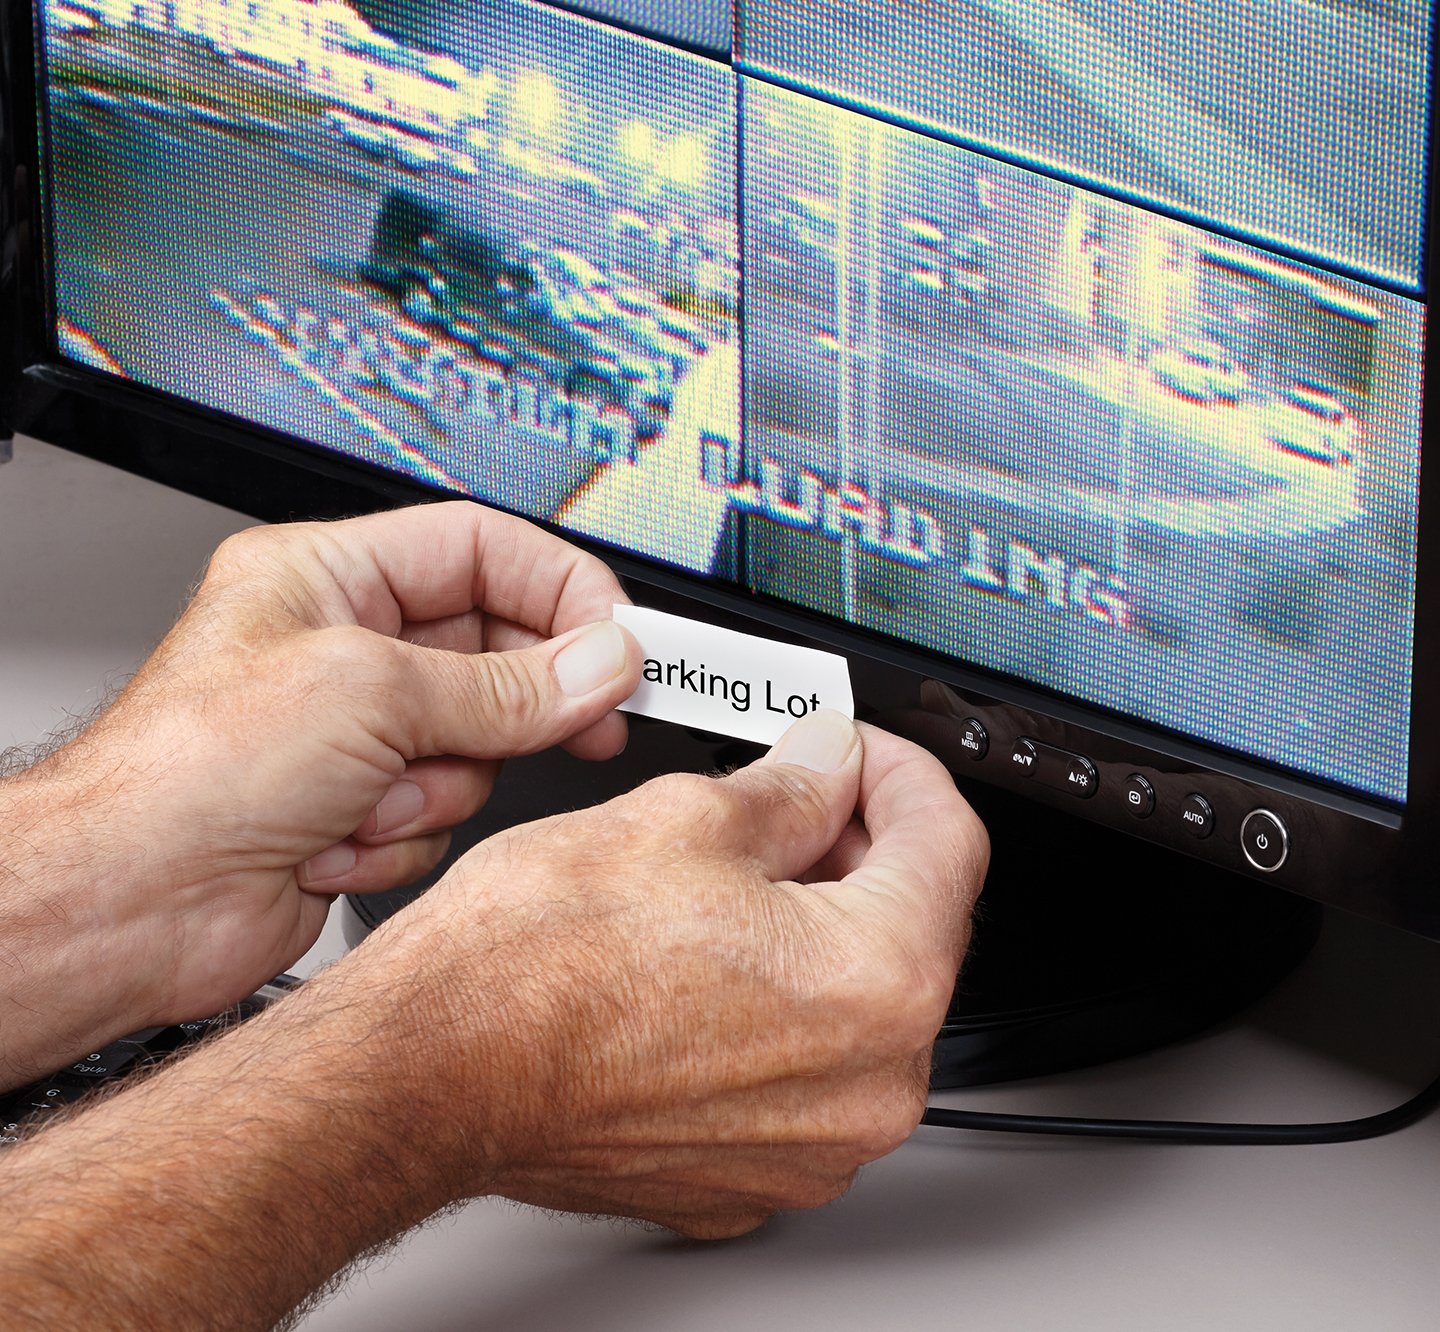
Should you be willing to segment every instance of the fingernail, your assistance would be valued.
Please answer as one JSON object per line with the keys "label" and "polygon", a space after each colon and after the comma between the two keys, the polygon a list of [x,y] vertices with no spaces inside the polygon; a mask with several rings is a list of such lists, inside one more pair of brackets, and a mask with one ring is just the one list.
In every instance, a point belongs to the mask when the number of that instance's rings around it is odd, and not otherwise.
{"label": "fingernail", "polygon": [[347,842],[342,842],[331,847],[302,864],[298,876],[307,884],[314,884],[343,876],[355,867],[357,856],[354,846]]}
{"label": "fingernail", "polygon": [[768,762],[790,764],[823,773],[835,772],[844,765],[858,741],[858,734],[853,722],[843,714],[832,709],[822,709],[806,716],[790,727],[765,757]]}
{"label": "fingernail", "polygon": [[611,621],[603,621],[590,626],[560,652],[554,660],[554,668],[562,690],[568,696],[574,698],[582,697],[613,681],[623,670],[626,660],[626,643],[620,628]]}
{"label": "fingernail", "polygon": [[374,834],[383,834],[410,824],[418,817],[424,807],[424,793],[417,784],[406,780],[397,780],[374,809]]}

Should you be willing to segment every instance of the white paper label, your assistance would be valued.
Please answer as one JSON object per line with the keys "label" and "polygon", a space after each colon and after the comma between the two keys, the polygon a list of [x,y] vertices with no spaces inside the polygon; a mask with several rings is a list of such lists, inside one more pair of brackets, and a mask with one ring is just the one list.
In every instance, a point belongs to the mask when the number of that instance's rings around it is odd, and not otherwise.
{"label": "white paper label", "polygon": [[643,649],[644,667],[641,686],[619,709],[768,745],[775,743],[793,722],[820,708],[830,708],[854,717],[853,697],[847,662],[842,656],[807,647],[794,646],[646,608],[616,604],[612,618],[635,635]]}

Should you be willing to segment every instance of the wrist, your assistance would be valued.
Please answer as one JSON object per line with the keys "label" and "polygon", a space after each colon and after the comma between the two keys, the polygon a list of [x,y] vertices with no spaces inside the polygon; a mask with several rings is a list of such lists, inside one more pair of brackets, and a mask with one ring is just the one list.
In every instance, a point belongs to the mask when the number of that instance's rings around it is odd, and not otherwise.
{"label": "wrist", "polygon": [[347,985],[376,1015],[372,1035],[394,1079],[391,1088],[403,1095],[403,1118],[415,1126],[420,1158],[411,1163],[411,1176],[433,1210],[457,1200],[489,1195],[504,1160],[508,1118],[521,1070],[497,1057],[510,1043],[497,1040],[478,1023],[463,980],[451,964],[448,942],[402,912],[344,959]]}
{"label": "wrist", "polygon": [[430,1006],[409,960],[363,947],[255,1018],[176,1059],[118,1092],[68,1113],[0,1158],[5,1196],[18,1215],[6,1245],[0,1245],[0,1285],[49,1326],[269,1326],[350,1260],[458,1199],[486,1191],[436,1147],[455,1139],[446,1124],[467,1106],[444,1099],[424,1049]]}
{"label": "wrist", "polygon": [[18,1085],[150,1021],[155,980],[140,954],[148,942],[140,894],[142,852],[119,844],[106,825],[107,796],[93,787],[82,789],[52,761],[0,783],[0,1006],[0,1083]]}
{"label": "wrist", "polygon": [[426,1160],[417,1166],[442,1203],[506,1191],[505,1180],[529,1158],[571,1088],[573,1058],[566,1045],[578,1022],[567,1001],[577,959],[564,956],[565,925],[547,917],[534,919],[489,900],[472,873],[462,893],[443,880],[420,901],[388,921],[345,961],[364,965],[368,993],[385,996],[386,1032],[405,1082],[425,1092],[408,1109],[422,1123]]}

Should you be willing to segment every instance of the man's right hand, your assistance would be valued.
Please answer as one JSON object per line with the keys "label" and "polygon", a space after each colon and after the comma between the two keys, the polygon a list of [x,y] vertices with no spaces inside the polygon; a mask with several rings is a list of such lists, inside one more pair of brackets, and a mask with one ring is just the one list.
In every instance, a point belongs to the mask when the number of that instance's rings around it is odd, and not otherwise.
{"label": "man's right hand", "polygon": [[450,1193],[494,1193],[556,1209],[640,1217],[701,1238],[742,1233],[779,1208],[818,1206],[844,1191],[858,1166],[891,1150],[912,1132],[924,1106],[931,1045],[946,1012],[989,854],[985,832],[941,765],[922,749],[824,712],[799,723],[760,762],[725,777],[669,776],[594,809],[521,827],[486,841],[366,948],[416,954],[436,1009],[426,1028],[441,1048],[420,1044],[434,1113],[424,1135],[426,1156]]}
{"label": "man's right hand", "polygon": [[517,828],[481,844],[438,885],[351,954],[251,1021],[96,1106],[60,1112],[60,1122],[0,1154],[0,1187],[14,1220],[0,1236],[0,1286],[36,1326],[270,1326],[349,1261],[453,1201],[490,1193],[554,1208],[643,1218],[699,1238],[743,1234],[778,1209],[820,1205],[844,1191],[859,1166],[899,1144],[923,1109],[930,1044],[943,1019],[988,855],[987,837],[942,767],[921,749],[827,713],[797,723],[765,759],[723,778],[667,776],[598,808]]}

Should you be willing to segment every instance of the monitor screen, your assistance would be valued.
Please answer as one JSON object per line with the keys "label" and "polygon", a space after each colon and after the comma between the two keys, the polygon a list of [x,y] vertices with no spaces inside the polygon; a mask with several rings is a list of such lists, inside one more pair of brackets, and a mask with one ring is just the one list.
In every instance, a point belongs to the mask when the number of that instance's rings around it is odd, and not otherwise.
{"label": "monitor screen", "polygon": [[449,492],[473,496],[677,570],[767,597],[1383,806],[1407,799],[1420,450],[1431,9],[1423,0],[1193,0],[956,0],[541,3],[517,0],[43,0],[44,199],[55,340],[60,356]]}

